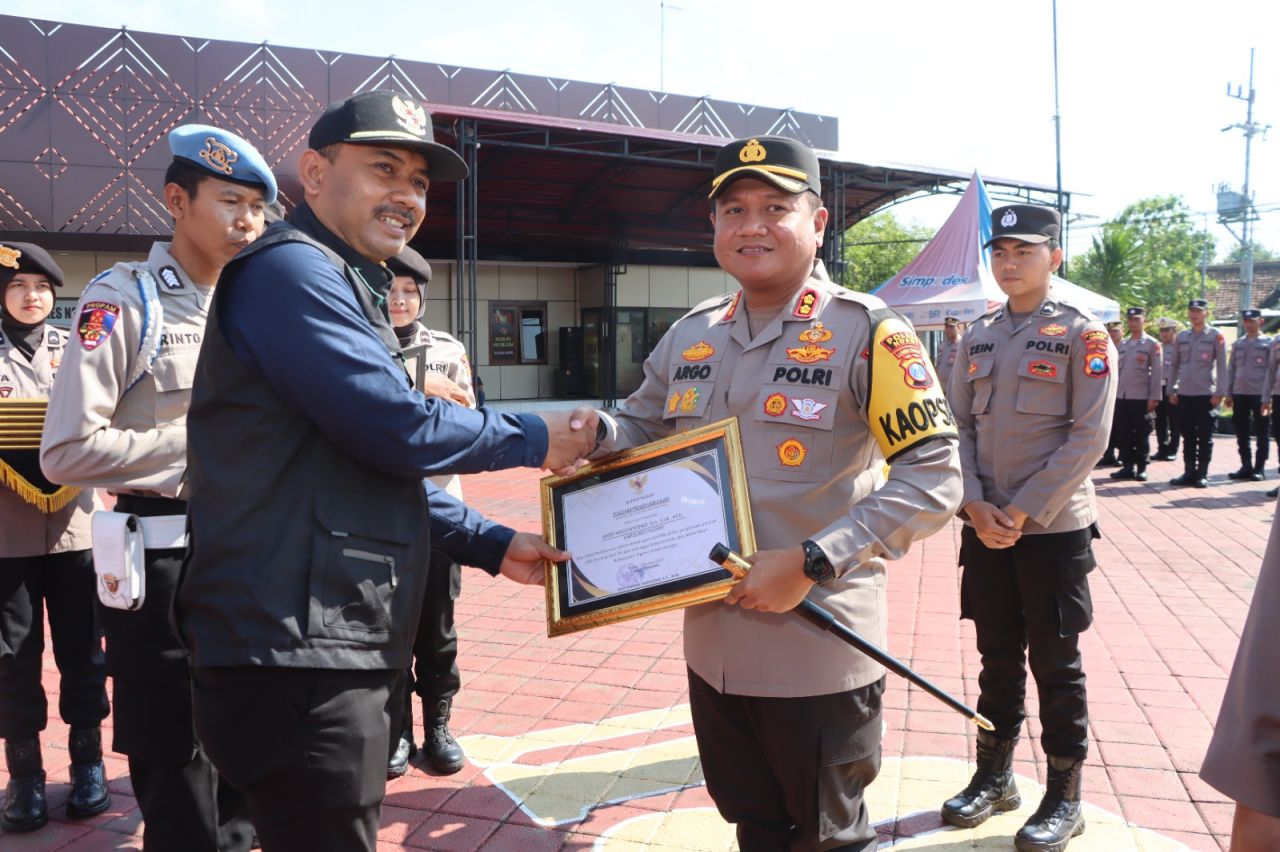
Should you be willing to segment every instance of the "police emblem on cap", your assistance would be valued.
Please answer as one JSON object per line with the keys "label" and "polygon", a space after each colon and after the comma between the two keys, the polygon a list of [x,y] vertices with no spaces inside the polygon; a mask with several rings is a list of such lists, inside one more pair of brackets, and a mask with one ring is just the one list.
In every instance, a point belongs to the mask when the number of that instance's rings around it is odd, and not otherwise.
{"label": "police emblem on cap", "polygon": [[421,137],[426,135],[426,125],[427,117],[425,109],[421,105],[403,99],[396,95],[392,98],[392,107],[397,116],[397,123],[409,132]]}
{"label": "police emblem on cap", "polygon": [[22,255],[22,251],[8,246],[0,245],[0,266],[15,269],[19,268],[18,260]]}
{"label": "police emblem on cap", "polygon": [[1008,210],[1001,219],[1001,226],[1007,228],[1016,225],[1017,221],[1016,213],[1012,210]]}
{"label": "police emblem on cap", "polygon": [[210,136],[205,139],[205,148],[197,154],[211,169],[226,175],[231,175],[234,170],[234,165],[239,159],[239,154],[227,145]]}
{"label": "police emblem on cap", "polygon": [[759,143],[757,139],[750,139],[742,148],[739,153],[739,160],[745,163],[761,162],[767,158],[767,151],[764,146]]}

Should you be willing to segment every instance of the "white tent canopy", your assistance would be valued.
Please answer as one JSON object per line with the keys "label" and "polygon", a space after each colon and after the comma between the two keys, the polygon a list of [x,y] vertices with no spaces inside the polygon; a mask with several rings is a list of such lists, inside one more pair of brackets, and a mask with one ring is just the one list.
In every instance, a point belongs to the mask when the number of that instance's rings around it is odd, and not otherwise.
{"label": "white tent canopy", "polygon": [[[991,233],[990,221],[991,205],[981,178],[975,172],[956,208],[934,237],[908,265],[872,292],[909,319],[918,330],[937,330],[947,316],[953,316],[970,323],[1007,299],[990,272],[988,251],[983,248]],[[1119,305],[1113,300],[1054,276],[1052,290],[1106,322],[1120,319]]]}

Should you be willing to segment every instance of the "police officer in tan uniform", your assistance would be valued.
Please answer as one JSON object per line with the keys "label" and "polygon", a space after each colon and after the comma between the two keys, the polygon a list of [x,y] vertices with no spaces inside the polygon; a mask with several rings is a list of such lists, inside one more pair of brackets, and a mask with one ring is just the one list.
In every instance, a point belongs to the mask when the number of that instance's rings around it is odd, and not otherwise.
{"label": "police officer in tan uniform", "polygon": [[1162,351],[1162,400],[1156,411],[1157,452],[1151,459],[1158,461],[1174,461],[1177,457],[1180,440],[1180,433],[1176,418],[1176,411],[1169,401],[1169,396],[1175,392],[1172,369],[1176,351],[1175,341],[1179,327],[1177,321],[1163,316],[1157,321]]}
{"label": "police officer in tan uniform", "polygon": [[1018,850],[1060,850],[1084,828],[1080,805],[1081,769],[1088,752],[1085,681],[1078,639],[1091,624],[1092,610],[1087,574],[1096,566],[1091,542],[1098,537],[1095,499],[1089,473],[1108,435],[1115,397],[1115,347],[1101,322],[1051,291],[1051,276],[1061,263],[1059,214],[1054,209],[1014,204],[992,211],[992,272],[1010,301],[971,325],[962,354],[951,377],[948,395],[958,423],[965,488],[963,501],[961,617],[973,619],[982,663],[977,711],[995,723],[996,731],[978,733],[977,769],[968,787],[942,805],[942,819],[957,826],[975,827],[996,811],[1016,809],[1021,803],[1011,769],[1014,747],[1023,725],[1027,658],[1039,692],[1043,747],[1048,763],[1046,789],[1040,805],[1014,838]]}
{"label": "police officer in tan uniform", "polygon": [[[1269,335],[1261,334],[1262,317],[1260,309],[1246,309],[1240,312],[1246,335],[1236,340],[1232,346],[1227,375],[1226,388],[1233,407],[1233,422],[1241,464],[1239,469],[1228,474],[1230,479],[1262,481],[1270,443],[1270,426],[1268,414],[1263,410],[1264,396],[1272,340]],[[1251,435],[1257,445],[1256,457],[1251,446]]]}
{"label": "police officer in tan uniform", "polygon": [[956,360],[961,344],[963,333],[963,325],[957,317],[945,317],[943,331],[943,339],[939,349],[939,355],[937,368],[941,381],[945,385]]}
{"label": "police officer in tan uniform", "polygon": [[1112,473],[1110,478],[1146,481],[1150,448],[1149,441],[1153,413],[1161,400],[1163,361],[1161,345],[1144,331],[1145,307],[1130,307],[1126,313],[1129,334],[1118,345],[1118,383],[1115,418],[1121,469]]}
{"label": "police officer in tan uniform", "polygon": [[[1269,416],[1272,434],[1277,443],[1277,452],[1280,456],[1280,334],[1272,337],[1272,343],[1268,358],[1268,366],[1263,389],[1263,413]],[[1280,486],[1267,492],[1267,496],[1274,498],[1280,495]]]}
{"label": "police officer in tan uniform", "polygon": [[[388,778],[398,777],[407,772],[409,759],[417,752],[412,733],[412,693],[417,692],[423,705],[424,751],[429,767],[439,775],[455,774],[465,766],[465,754],[448,728],[452,704],[461,684],[457,660],[457,633],[454,620],[454,603],[460,593],[461,573],[459,564],[438,548],[432,550],[424,601],[414,645],[414,669],[395,684],[388,707],[391,724],[392,753],[388,765]],[[422,321],[426,308],[426,292],[432,275],[429,263],[414,249],[408,248],[387,263],[394,276],[388,295],[388,308],[393,329],[406,355],[406,365],[424,393],[476,409],[470,364],[465,346],[450,334],[428,328]],[[464,498],[459,475],[430,476],[431,481],[460,501]]]}
{"label": "police officer in tan uniform", "polygon": [[156,242],[146,262],[118,264],[93,280],[82,295],[63,368],[52,395],[40,458],[47,477],[56,482],[103,488],[116,495],[116,511],[137,516],[146,541],[145,598],[139,611],[99,607],[107,642],[107,663],[114,682],[114,750],[128,755],[132,785],[144,818],[144,843],[148,849],[218,850],[247,849],[252,836],[241,795],[219,780],[195,739],[186,653],[172,633],[168,615],[185,548],[187,442],[185,424],[192,383],[214,285],[223,266],[264,230],[264,206],[276,198],[276,181],[256,148],[232,133],[202,125],[184,125],[169,134],[174,159],[165,176],[164,198],[175,223],[172,243]]}
{"label": "police officer in tan uniform", "polygon": [[1183,445],[1184,474],[1170,481],[1172,485],[1206,488],[1213,443],[1214,414],[1224,395],[1227,370],[1225,339],[1220,331],[1206,324],[1208,302],[1203,299],[1191,299],[1188,304],[1188,317],[1192,327],[1177,334],[1173,367],[1173,381],[1176,391],[1170,395],[1170,401],[1177,409]]}
{"label": "police officer in tan uniform", "polygon": [[[601,414],[604,451],[619,450],[736,415],[741,430],[757,543],[752,569],[723,602],[685,609],[683,635],[695,732],[709,792],[744,849],[874,849],[877,843],[862,793],[878,772],[883,668],[788,612],[807,596],[837,613],[838,618],[874,642],[886,639],[885,561],[901,557],[913,543],[942,527],[957,507],[960,482],[952,422],[940,384],[915,332],[877,299],[832,284],[816,256],[827,223],[814,151],[788,138],[760,137],[729,142],[717,156],[711,192],[716,258],[742,289],[697,306],[667,332],[645,362],[645,381],[614,417]],[[886,483],[878,484],[886,457],[893,463]]]}
{"label": "police officer in tan uniform", "polygon": [[[4,426],[0,422],[0,737],[4,739],[9,782],[0,826],[10,834],[33,830],[47,823],[48,811],[39,732],[47,727],[48,705],[42,682],[45,610],[60,678],[58,710],[70,729],[71,785],[65,814],[79,820],[103,812],[110,804],[102,762],[100,722],[108,713],[101,631],[93,612],[94,578],[90,540],[90,516],[96,506],[92,490],[54,486],[39,475],[35,435],[8,440]],[[31,243],[0,243],[0,414],[6,406],[47,398],[67,344],[67,333],[45,323],[55,302],[54,291],[63,284],[63,273],[47,252]]]}
{"label": "police officer in tan uniform", "polygon": [[1230,852],[1272,852],[1280,847],[1280,681],[1275,675],[1280,669],[1280,645],[1275,640],[1275,615],[1280,609],[1280,512],[1274,518],[1269,539],[1212,738],[1200,772],[1204,781],[1236,801]]}
{"label": "police officer in tan uniform", "polygon": [[[1113,420],[1106,449],[1096,467],[1115,467],[1120,466],[1119,451],[1121,439],[1120,432],[1120,423],[1118,418]],[[1123,332],[1119,321],[1105,323],[1106,330],[1114,345],[1118,348],[1123,339]]]}

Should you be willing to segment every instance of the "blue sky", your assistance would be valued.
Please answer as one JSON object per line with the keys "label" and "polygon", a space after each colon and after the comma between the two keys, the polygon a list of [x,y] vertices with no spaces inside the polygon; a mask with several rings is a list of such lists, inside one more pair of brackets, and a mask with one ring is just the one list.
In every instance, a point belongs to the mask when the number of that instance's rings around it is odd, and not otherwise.
{"label": "blue sky", "polygon": [[[541,3],[482,0],[375,5],[322,0],[219,4],[122,0],[109,4],[47,0],[0,0],[0,13],[186,35],[347,51],[657,89],[661,74],[669,91],[835,115],[840,119],[840,154],[851,160],[911,163],[1054,183],[1054,156],[1051,16],[1049,0],[934,0],[777,2],[773,0],[672,0],[665,17],[665,51],[660,51],[661,0],[551,0]],[[1060,0],[1058,13],[1064,184],[1076,193],[1073,212],[1085,216],[1071,245],[1078,250],[1088,245],[1088,224],[1110,218],[1131,201],[1155,194],[1182,194],[1194,211],[1213,211],[1215,184],[1243,182],[1244,136],[1221,128],[1244,120],[1245,104],[1226,96],[1227,83],[1247,83],[1249,48],[1257,46],[1255,118],[1277,124],[1277,132],[1254,140],[1252,185],[1263,214],[1257,239],[1280,251],[1280,46],[1280,4],[1269,0],[1162,0]],[[897,215],[937,225],[955,203],[953,197],[904,203]],[[1222,247],[1233,243],[1223,228],[1214,226]]]}

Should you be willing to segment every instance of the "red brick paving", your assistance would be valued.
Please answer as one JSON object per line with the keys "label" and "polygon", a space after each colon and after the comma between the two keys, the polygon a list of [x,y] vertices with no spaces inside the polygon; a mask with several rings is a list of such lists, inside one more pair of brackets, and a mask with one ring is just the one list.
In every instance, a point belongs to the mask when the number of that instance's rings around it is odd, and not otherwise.
{"label": "red brick paving", "polygon": [[[1180,471],[1180,463],[1153,463],[1151,483],[1116,483],[1096,472],[1103,536],[1096,548],[1100,567],[1091,575],[1096,624],[1082,641],[1089,682],[1093,747],[1084,783],[1086,800],[1195,849],[1226,849],[1233,805],[1197,777],[1256,578],[1274,506],[1263,494],[1276,483],[1230,483],[1223,474],[1236,466],[1233,442],[1219,438],[1209,490],[1172,489],[1165,483]],[[458,615],[464,685],[453,716],[455,733],[509,736],[686,703],[678,613],[555,639],[545,637],[542,591],[514,586],[473,571],[466,574]],[[545,850],[591,848],[601,833],[627,818],[711,804],[703,786],[597,807],[584,819],[552,829],[537,825],[473,763],[449,778],[432,777],[418,768],[389,785],[378,849]],[[890,650],[947,688],[976,701],[978,662],[971,624],[958,621],[957,525],[953,523],[890,568]],[[0,835],[0,847],[9,850],[90,850],[140,847],[139,816],[121,758],[109,755],[113,810],[83,824],[65,820],[67,728],[55,720],[43,736],[53,810],[49,826],[28,836]],[[927,755],[973,759],[973,732],[929,697],[892,677],[886,699],[885,758]],[[493,517],[526,530],[538,530],[537,472],[515,471],[467,478],[468,501]],[[525,762],[537,766],[690,735],[687,723],[655,732],[640,731],[608,742],[557,746],[552,743]],[[1043,779],[1044,756],[1035,740],[1025,736],[1016,753],[1019,772]],[[50,650],[44,665],[53,707],[58,681]],[[904,824],[880,824],[882,838],[903,837]],[[931,818],[925,814],[909,818],[920,826]]]}

